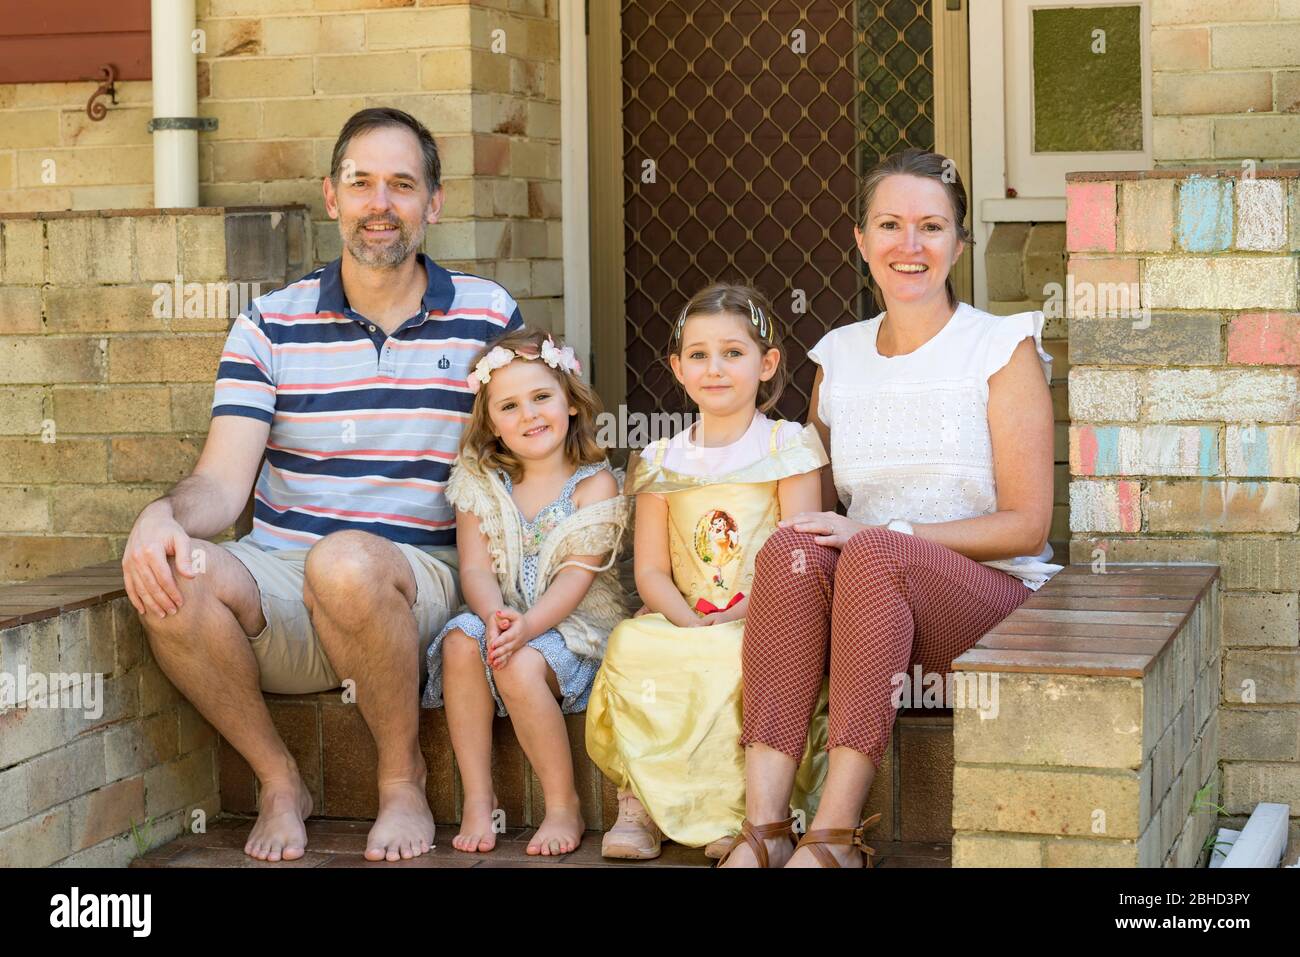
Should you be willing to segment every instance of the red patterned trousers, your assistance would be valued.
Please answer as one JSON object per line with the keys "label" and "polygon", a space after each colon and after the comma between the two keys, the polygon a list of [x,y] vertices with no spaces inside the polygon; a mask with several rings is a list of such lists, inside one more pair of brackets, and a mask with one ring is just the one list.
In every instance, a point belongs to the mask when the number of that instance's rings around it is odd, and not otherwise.
{"label": "red patterned trousers", "polygon": [[920,664],[924,673],[948,674],[952,662],[1033,593],[1018,579],[923,538],[874,527],[854,535],[841,550],[816,544],[813,535],[783,527],[770,536],[757,557],[744,635],[742,745],[761,742],[800,761],[812,713],[829,660],[829,748],[847,746],[868,755],[878,768],[895,719],[894,678]]}

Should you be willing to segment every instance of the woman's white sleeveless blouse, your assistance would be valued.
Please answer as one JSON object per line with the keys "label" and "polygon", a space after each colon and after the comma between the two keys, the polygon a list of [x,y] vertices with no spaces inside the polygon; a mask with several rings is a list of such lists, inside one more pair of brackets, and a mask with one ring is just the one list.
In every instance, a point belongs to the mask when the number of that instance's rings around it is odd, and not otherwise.
{"label": "woman's white sleeveless blouse", "polygon": [[[961,303],[947,324],[925,344],[908,354],[885,358],[876,350],[876,339],[884,314],[830,331],[808,354],[823,370],[818,416],[830,429],[832,470],[837,491],[852,520],[878,526],[896,518],[923,524],[974,518],[997,511],[997,498],[987,414],[988,378],[1007,363],[1018,344],[1032,336],[1046,378],[1050,384],[1052,357],[1042,347],[1043,312],[1037,311],[999,317]],[[1040,555],[982,562],[1011,574],[1035,591],[1063,566],[1048,563],[1054,555],[1049,544]]]}

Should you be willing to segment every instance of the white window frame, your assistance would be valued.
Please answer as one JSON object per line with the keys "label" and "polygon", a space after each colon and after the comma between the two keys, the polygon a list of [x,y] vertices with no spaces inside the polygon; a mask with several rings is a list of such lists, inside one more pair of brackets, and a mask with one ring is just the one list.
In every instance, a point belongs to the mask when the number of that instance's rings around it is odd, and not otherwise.
{"label": "white window frame", "polygon": [[588,161],[588,105],[586,8],[584,3],[567,0],[559,4],[560,24],[561,119],[562,269],[564,305],[564,340],[582,360],[582,378],[590,384],[592,365],[591,360],[590,244],[589,227],[590,193]]}
{"label": "white window frame", "polygon": [[[1065,221],[1064,176],[1068,171],[1150,169],[1152,165],[1152,134],[1150,46],[1151,30],[1149,0],[1110,0],[1090,3],[1085,0],[972,0],[970,7],[972,162],[971,189],[972,224],[978,251],[986,243],[996,222],[1020,222]],[[1140,5],[1143,106],[1143,151],[1033,154],[1032,149],[1032,84],[1031,9],[1047,7],[1129,6]],[[987,307],[987,277],[983,255],[974,256],[975,306]],[[1017,189],[1016,198],[1005,197],[1008,184]]]}

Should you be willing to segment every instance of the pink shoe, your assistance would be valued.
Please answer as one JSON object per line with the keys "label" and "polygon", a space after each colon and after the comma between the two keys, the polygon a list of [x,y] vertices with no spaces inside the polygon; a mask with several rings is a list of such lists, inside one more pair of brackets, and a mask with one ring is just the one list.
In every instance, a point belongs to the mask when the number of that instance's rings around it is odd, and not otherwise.
{"label": "pink shoe", "polygon": [[607,858],[637,860],[654,859],[660,855],[663,836],[642,804],[629,790],[620,790],[618,794],[619,814],[614,826],[604,835],[602,842],[602,856]]}

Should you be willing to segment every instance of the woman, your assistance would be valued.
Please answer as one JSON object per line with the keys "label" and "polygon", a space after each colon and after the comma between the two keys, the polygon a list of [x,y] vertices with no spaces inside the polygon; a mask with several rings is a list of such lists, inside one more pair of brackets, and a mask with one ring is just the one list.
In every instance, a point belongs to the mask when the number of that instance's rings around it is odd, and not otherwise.
{"label": "woman", "polygon": [[[759,553],[745,632],[742,742],[746,752],[746,820],[724,866],[861,866],[864,862],[859,816],[893,727],[892,678],[920,664],[926,673],[940,673],[1059,569],[1047,544],[1052,512],[1053,418],[1049,389],[1051,358],[1041,349],[1042,312],[996,317],[957,301],[948,273],[971,238],[964,225],[967,196],[951,160],[911,148],[884,160],[866,176],[863,187],[864,220],[855,230],[856,246],[870,270],[881,315],[830,331],[808,355],[818,364],[809,419],[819,430],[833,462],[823,473],[823,512],[798,514],[783,522]],[[789,806],[791,787],[821,682],[830,671],[829,768],[819,807],[803,839],[794,847]],[[847,505],[847,518],[833,511],[837,497]]]}

